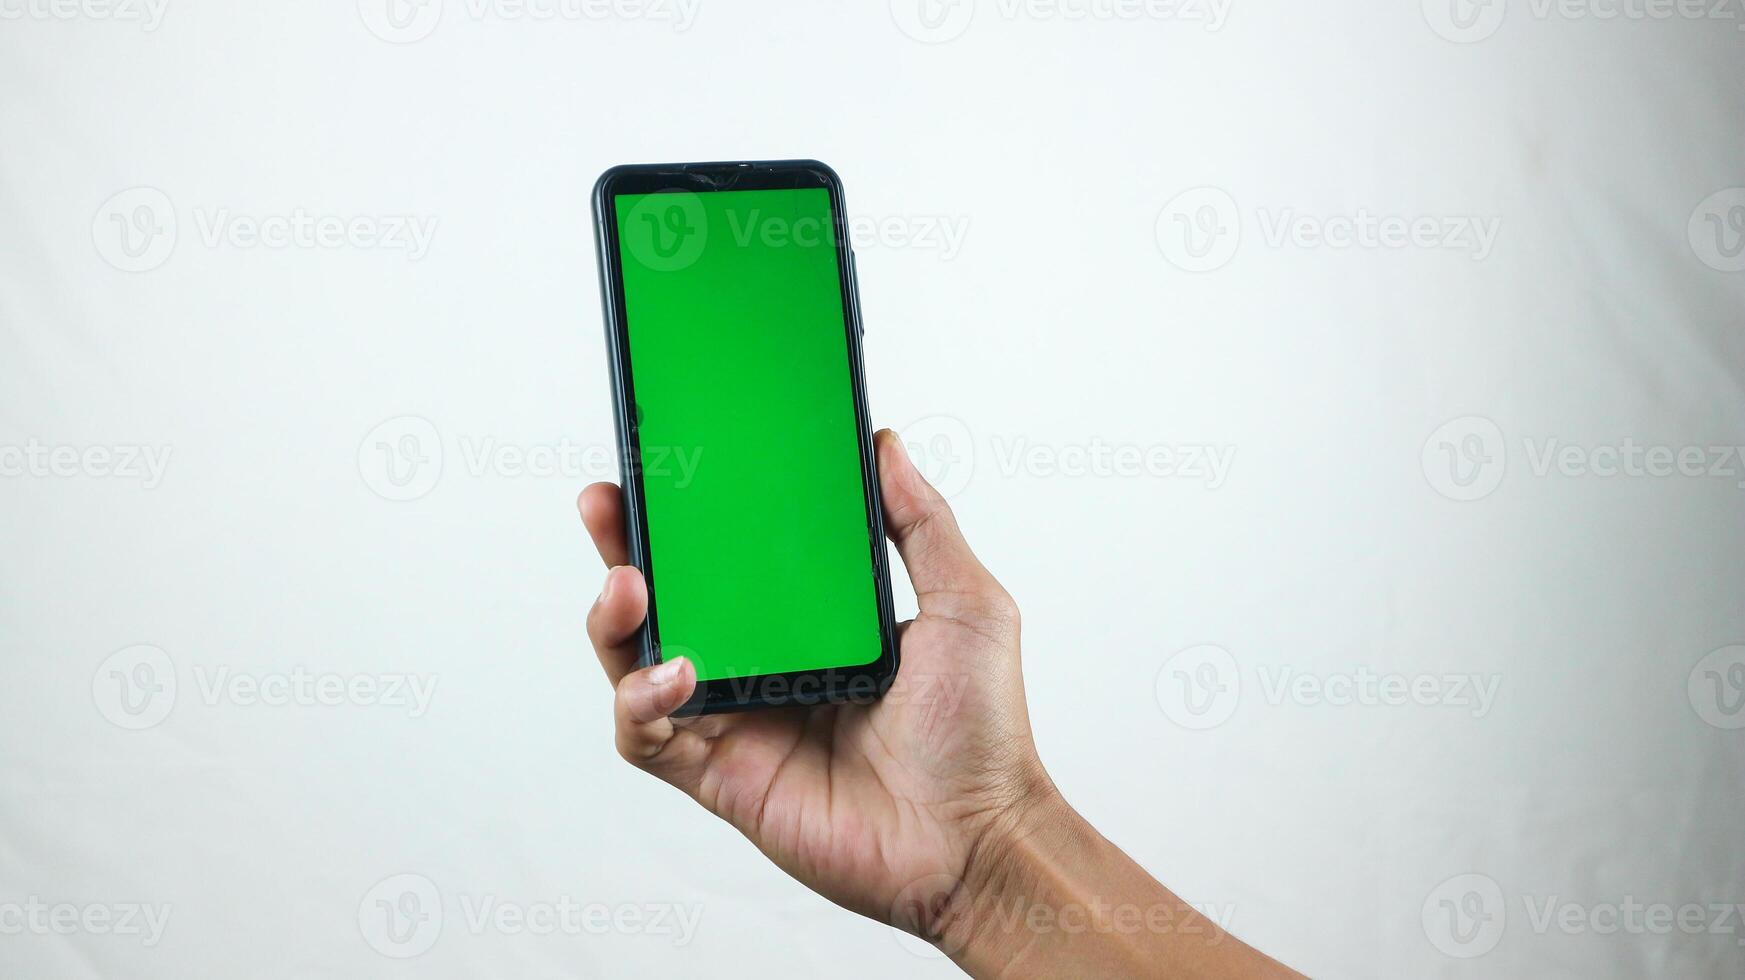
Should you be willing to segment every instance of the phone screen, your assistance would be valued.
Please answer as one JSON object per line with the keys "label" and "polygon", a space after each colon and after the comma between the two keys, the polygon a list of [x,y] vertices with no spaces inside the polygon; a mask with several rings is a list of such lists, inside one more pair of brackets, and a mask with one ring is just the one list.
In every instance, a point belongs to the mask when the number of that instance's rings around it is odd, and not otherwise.
{"label": "phone screen", "polygon": [[638,427],[649,579],[662,657],[688,656],[703,680],[867,665],[881,655],[880,617],[859,438],[860,432],[830,192],[808,188],[615,195],[631,388]]}

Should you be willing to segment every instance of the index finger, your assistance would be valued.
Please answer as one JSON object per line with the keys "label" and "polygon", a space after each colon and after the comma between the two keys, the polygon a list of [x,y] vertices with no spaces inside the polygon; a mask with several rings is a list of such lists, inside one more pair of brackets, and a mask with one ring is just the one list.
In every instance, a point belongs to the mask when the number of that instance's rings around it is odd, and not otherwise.
{"label": "index finger", "polygon": [[629,563],[629,559],[623,524],[623,509],[620,487],[605,481],[587,486],[578,497],[577,504],[582,520],[606,566],[610,568]]}

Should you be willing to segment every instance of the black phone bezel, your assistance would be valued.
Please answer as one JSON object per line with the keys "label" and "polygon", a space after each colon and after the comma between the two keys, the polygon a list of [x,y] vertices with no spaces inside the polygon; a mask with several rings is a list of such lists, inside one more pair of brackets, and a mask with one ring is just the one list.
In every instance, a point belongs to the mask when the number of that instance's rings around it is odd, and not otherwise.
{"label": "black phone bezel", "polygon": [[884,694],[898,673],[899,654],[874,442],[867,403],[857,274],[847,227],[840,179],[832,168],[816,160],[621,165],[605,170],[594,186],[592,202],[630,564],[640,569],[648,586],[648,617],[638,632],[639,668],[661,662],[657,590],[650,552],[628,336],[615,203],[616,195],[679,190],[701,194],[726,191],[814,187],[828,191],[833,219],[846,342],[857,423],[874,591],[880,622],[880,657],[865,665],[700,681],[694,696],[674,714],[693,715],[802,704],[873,701]]}

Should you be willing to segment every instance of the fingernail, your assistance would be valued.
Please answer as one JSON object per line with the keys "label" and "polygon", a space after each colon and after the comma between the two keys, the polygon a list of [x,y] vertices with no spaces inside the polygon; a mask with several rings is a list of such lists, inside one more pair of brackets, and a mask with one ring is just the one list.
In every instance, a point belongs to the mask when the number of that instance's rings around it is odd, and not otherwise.
{"label": "fingernail", "polygon": [[676,681],[685,658],[680,657],[666,660],[648,670],[648,679],[651,684],[658,686],[664,686]]}
{"label": "fingernail", "polygon": [[899,433],[894,430],[886,430],[890,432],[890,436],[896,447],[899,455],[903,461],[913,466],[913,459],[910,453],[908,446]]}
{"label": "fingernail", "polygon": [[600,601],[603,602],[610,597],[613,587],[614,575],[612,574],[613,570],[609,568],[600,596]]}

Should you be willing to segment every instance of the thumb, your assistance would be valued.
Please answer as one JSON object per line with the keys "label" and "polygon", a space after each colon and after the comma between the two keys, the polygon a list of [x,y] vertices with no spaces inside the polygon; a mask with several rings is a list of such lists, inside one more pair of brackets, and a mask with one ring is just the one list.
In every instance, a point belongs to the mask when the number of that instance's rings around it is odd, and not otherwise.
{"label": "thumb", "polygon": [[933,611],[956,615],[939,604],[957,598],[1011,602],[1001,586],[975,556],[962,533],[946,500],[924,479],[894,431],[883,428],[875,436],[886,533],[895,544],[915,588],[921,612]]}

